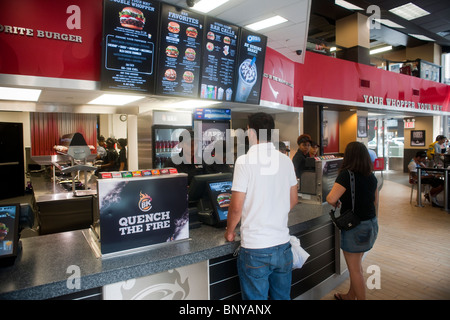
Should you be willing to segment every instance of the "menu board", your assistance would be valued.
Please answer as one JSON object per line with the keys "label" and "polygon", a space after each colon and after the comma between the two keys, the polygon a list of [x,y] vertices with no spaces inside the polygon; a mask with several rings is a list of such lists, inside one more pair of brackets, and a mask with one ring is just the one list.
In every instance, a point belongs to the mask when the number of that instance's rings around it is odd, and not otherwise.
{"label": "menu board", "polygon": [[159,6],[159,2],[153,1],[131,0],[124,1],[120,0],[104,0],[103,53],[101,79],[101,90],[111,90],[154,93],[156,50],[156,44],[158,32]]}
{"label": "menu board", "polygon": [[160,57],[158,65],[158,78],[157,82],[156,93],[162,95],[169,95],[198,98],[199,89],[200,67],[202,48],[203,30],[204,16],[197,13],[177,8],[173,6],[162,4],[161,9]]}
{"label": "menu board", "polygon": [[239,29],[240,28],[207,16],[205,26],[205,36],[202,60],[201,91],[200,97],[206,99],[232,101],[234,82],[235,65],[237,58],[237,53]]}
{"label": "menu board", "polygon": [[266,47],[267,43],[267,37],[252,32],[246,29],[241,29],[239,52],[236,74],[235,101],[238,102],[242,102],[252,104],[259,104],[263,74]]}

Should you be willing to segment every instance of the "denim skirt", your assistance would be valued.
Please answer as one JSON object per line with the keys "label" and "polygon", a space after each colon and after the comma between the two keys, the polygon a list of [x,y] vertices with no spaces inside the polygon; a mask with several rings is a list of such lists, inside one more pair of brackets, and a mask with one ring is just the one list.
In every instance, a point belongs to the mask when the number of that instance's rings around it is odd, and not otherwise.
{"label": "denim skirt", "polygon": [[377,237],[378,231],[378,224],[377,217],[367,220],[362,221],[358,226],[350,230],[341,230],[341,249],[347,252],[354,253],[359,253],[368,251],[372,248]]}

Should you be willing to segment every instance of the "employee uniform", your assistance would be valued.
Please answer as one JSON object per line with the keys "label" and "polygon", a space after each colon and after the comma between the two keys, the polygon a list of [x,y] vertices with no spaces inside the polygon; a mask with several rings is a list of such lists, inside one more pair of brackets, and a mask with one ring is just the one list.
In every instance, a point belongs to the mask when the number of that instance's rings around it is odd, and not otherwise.
{"label": "employee uniform", "polygon": [[242,211],[240,233],[241,231],[241,248],[238,260],[238,268],[244,299],[267,299],[268,286],[270,282],[270,294],[272,299],[290,299],[290,296],[278,296],[278,291],[287,291],[281,288],[290,287],[291,281],[292,255],[289,242],[288,215],[290,208],[290,187],[297,185],[294,168],[291,159],[277,150],[272,143],[260,143],[251,147],[246,155],[240,156],[237,160],[235,165],[232,191],[246,193]]}
{"label": "employee uniform", "polygon": [[304,170],[305,170],[306,158],[310,157],[309,156],[309,154],[305,155],[301,150],[297,150],[297,151],[292,160],[295,170],[296,176],[299,180],[301,177],[301,175]]}

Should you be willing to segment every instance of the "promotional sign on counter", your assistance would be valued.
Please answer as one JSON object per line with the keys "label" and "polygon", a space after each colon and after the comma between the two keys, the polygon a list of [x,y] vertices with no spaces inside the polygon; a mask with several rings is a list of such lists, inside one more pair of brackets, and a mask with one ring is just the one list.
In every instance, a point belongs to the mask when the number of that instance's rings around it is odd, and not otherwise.
{"label": "promotional sign on counter", "polygon": [[125,179],[98,179],[98,196],[100,219],[100,238],[102,254],[106,254],[157,244],[186,239],[189,237],[189,216],[187,202],[187,174],[175,174],[173,175],[164,175],[160,177],[145,177]]}
{"label": "promotional sign on counter", "polygon": [[113,0],[104,0],[103,52],[101,79],[101,90],[111,90],[154,93],[156,51],[159,11],[159,2],[135,0],[128,1],[129,5]]}
{"label": "promotional sign on counter", "polygon": [[199,90],[200,66],[202,51],[203,28],[204,16],[197,13],[185,10],[178,10],[173,6],[162,4],[161,9],[161,25],[160,48],[160,55],[158,69],[158,77],[156,93],[162,95],[172,95],[176,96],[197,98]]}
{"label": "promotional sign on counter", "polygon": [[201,91],[200,98],[216,100],[232,101],[234,85],[235,64],[237,57],[237,52],[239,28],[238,27],[207,16],[205,26],[205,36],[202,60]]}
{"label": "promotional sign on counter", "polygon": [[245,29],[241,29],[239,55],[236,74],[235,101],[253,104],[259,104],[263,74],[266,47],[267,43],[267,37],[255,33]]}

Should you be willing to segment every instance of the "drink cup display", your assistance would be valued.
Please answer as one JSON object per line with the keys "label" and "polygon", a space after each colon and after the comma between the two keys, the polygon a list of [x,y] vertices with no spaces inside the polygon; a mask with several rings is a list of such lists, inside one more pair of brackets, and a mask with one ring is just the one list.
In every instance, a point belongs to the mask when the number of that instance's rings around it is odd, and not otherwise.
{"label": "drink cup display", "polygon": [[220,87],[218,90],[218,98],[216,99],[220,100],[223,100],[224,89]]}
{"label": "drink cup display", "polygon": [[231,101],[233,90],[230,88],[229,87],[226,91],[226,99],[227,101]]}
{"label": "drink cup display", "polygon": [[244,62],[240,65],[239,70],[239,78],[237,88],[235,101],[242,102],[246,102],[251,91],[256,82],[257,78],[257,69],[255,63],[255,57],[253,60],[249,59],[244,60]]}

